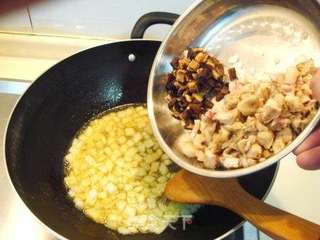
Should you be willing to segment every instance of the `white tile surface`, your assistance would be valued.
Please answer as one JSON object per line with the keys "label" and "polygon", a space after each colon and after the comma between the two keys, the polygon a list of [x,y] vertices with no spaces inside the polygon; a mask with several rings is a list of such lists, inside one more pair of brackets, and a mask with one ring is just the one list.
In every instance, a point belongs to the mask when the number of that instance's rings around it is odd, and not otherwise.
{"label": "white tile surface", "polygon": [[[316,223],[320,225],[320,210],[319,206],[320,200],[320,170],[316,171],[309,171],[303,170],[297,166],[294,155],[291,154],[280,162],[279,171],[271,191],[266,200],[269,204]],[[260,240],[271,240],[273,239],[260,232]]]}
{"label": "white tile surface", "polygon": [[[57,0],[53,1],[46,1],[29,6],[35,32],[44,32],[81,34],[99,36],[105,36],[115,38],[128,38],[134,24],[141,15],[153,11],[166,11],[176,13],[180,13],[191,4],[194,0],[160,0],[162,1],[154,0],[83,0]],[[170,27],[159,27],[157,26],[148,31],[148,37],[157,38],[162,38]]]}
{"label": "white tile surface", "polygon": [[4,14],[0,14],[0,31],[13,31],[30,32],[32,31],[30,21],[28,17],[28,13],[26,7],[22,9],[17,10]]}
{"label": "white tile surface", "polygon": [[294,155],[291,154],[281,161],[279,171],[271,191],[266,201],[272,205],[302,217],[310,221],[320,224],[320,210],[319,206],[320,200],[320,170],[316,171],[307,171],[302,169],[297,166]]}
{"label": "white tile surface", "polygon": [[272,238],[261,232],[260,232],[259,236],[259,240],[274,240]]}
{"label": "white tile surface", "polygon": [[243,225],[243,229],[244,239],[247,240],[258,240],[258,231],[253,225],[248,222],[247,222]]}

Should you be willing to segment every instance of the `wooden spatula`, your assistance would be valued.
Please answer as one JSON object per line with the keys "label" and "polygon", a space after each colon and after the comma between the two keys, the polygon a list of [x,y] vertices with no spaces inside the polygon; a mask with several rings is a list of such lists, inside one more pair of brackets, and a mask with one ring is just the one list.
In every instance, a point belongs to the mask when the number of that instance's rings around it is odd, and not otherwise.
{"label": "wooden spatula", "polygon": [[237,179],[215,179],[201,176],[190,173],[184,170],[180,170],[168,183],[165,190],[166,196],[171,200],[184,203],[191,203],[217,205],[229,209],[238,214],[250,222],[262,231],[274,239],[303,240],[320,240],[320,226],[284,211],[269,205],[257,199],[245,191],[239,184]]}

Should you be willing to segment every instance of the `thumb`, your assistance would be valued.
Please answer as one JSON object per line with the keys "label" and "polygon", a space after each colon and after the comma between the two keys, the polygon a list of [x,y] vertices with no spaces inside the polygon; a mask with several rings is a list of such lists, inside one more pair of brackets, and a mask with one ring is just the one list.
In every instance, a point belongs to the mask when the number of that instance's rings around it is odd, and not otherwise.
{"label": "thumb", "polygon": [[311,80],[311,86],[312,94],[315,99],[319,101],[320,99],[320,69],[318,69],[315,74]]}

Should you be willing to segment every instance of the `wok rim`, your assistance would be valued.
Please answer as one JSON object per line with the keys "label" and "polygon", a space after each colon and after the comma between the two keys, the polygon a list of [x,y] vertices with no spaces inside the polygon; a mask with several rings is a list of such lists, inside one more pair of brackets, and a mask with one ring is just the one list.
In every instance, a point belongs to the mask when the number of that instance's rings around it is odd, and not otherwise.
{"label": "wok rim", "polygon": [[[41,220],[28,206],[22,196],[18,192],[9,172],[7,161],[6,152],[8,130],[12,119],[12,117],[15,112],[17,107],[21,102],[22,99],[25,95],[40,78],[45,74],[58,65],[62,62],[75,56],[74,55],[88,51],[94,48],[114,44],[119,43],[123,43],[127,42],[129,43],[137,41],[140,42],[146,41],[147,42],[155,42],[162,43],[158,40],[148,39],[123,39],[125,40],[114,41],[104,44],[95,46],[91,48],[86,49],[73,54],[68,57],[63,59],[46,70],[42,73],[33,81],[30,84],[18,98],[11,111],[4,129],[3,144],[2,149],[3,147],[3,161],[5,162],[4,166],[6,178],[9,180],[9,184],[14,192],[18,197],[27,210],[40,226],[55,237],[62,240],[70,240],[53,229]],[[242,227],[245,222],[248,222],[244,219],[231,229],[215,239],[216,240],[221,240],[226,237],[233,233]],[[269,194],[273,186],[279,170],[279,164],[277,163],[272,179],[266,192],[260,200],[264,201]],[[127,104],[122,105],[118,105],[114,107],[120,107]],[[148,105],[146,101],[144,104]],[[133,102],[128,104],[134,104]]]}

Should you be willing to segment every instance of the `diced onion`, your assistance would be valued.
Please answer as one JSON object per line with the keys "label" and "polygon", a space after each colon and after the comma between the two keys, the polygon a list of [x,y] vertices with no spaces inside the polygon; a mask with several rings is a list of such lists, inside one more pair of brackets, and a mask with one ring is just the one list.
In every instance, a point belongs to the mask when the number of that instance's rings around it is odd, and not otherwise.
{"label": "diced onion", "polygon": [[129,107],[120,111],[108,113],[100,118],[91,121],[78,137],[74,139],[71,147],[65,158],[66,168],[65,184],[68,189],[69,196],[73,199],[75,206],[95,221],[122,234],[133,234],[138,232],[145,233],[150,232],[160,234],[167,227],[170,222],[175,221],[183,214],[190,215],[197,210],[199,206],[174,203],[165,198],[163,194],[165,185],[174,173],[170,172],[167,166],[171,164],[171,160],[163,153],[154,137],[150,126],[145,107]]}

